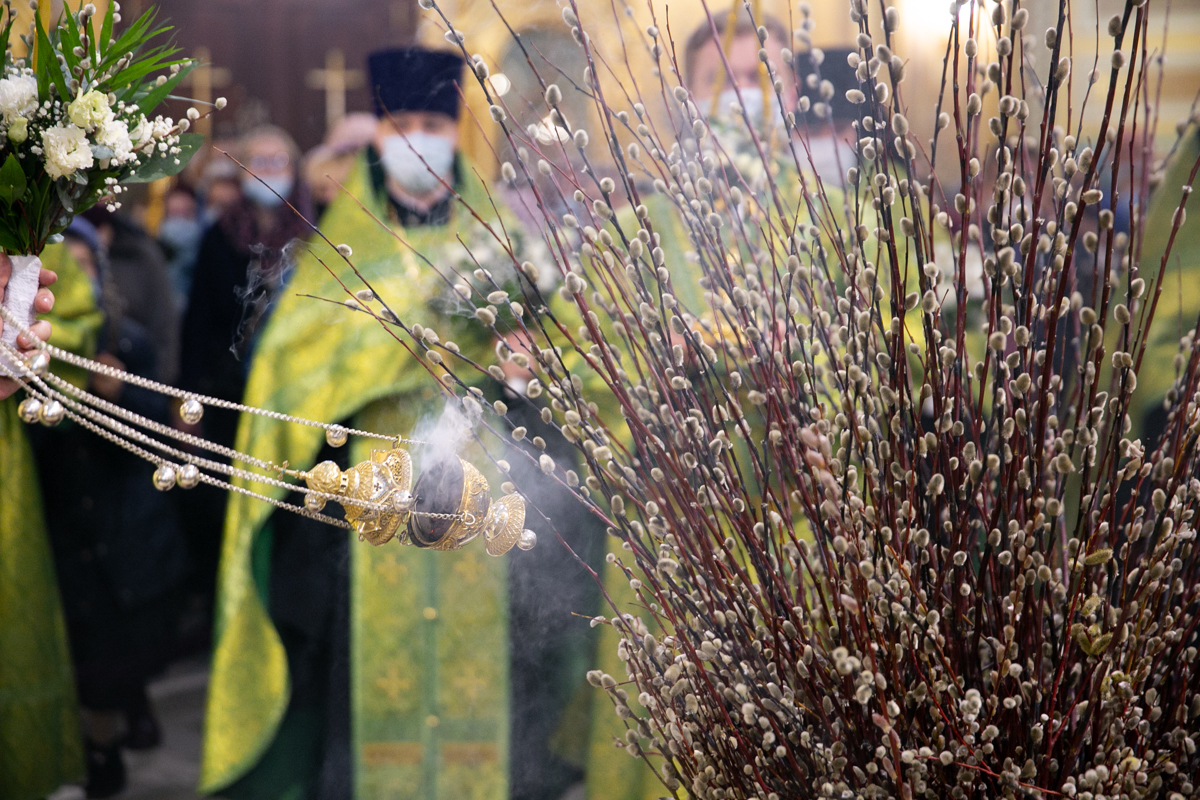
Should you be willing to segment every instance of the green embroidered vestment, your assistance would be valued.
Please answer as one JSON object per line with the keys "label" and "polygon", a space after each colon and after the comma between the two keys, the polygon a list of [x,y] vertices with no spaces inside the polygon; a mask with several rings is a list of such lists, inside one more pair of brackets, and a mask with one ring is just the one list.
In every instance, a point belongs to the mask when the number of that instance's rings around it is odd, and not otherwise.
{"label": "green embroidered vestment", "polygon": [[[0,402],[0,800],[31,800],[48,794],[63,784],[83,778],[84,768],[74,681],[52,555],[44,524],[40,491],[30,448],[16,410],[23,392]],[[61,246],[49,246],[41,256],[44,266],[58,272],[54,313],[45,317],[53,322],[52,344],[77,352],[91,354],[101,322],[88,279]],[[77,380],[78,373],[59,368],[59,374]]]}
{"label": "green embroidered vestment", "polygon": [[[500,798],[507,795],[508,698],[505,561],[488,558],[478,546],[444,554],[391,543],[378,548],[355,541],[351,545],[351,700],[356,796],[399,798]],[[437,382],[392,335],[370,316],[301,295],[343,300],[347,297],[322,260],[354,291],[363,287],[333,248],[318,240],[302,255],[263,332],[252,362],[245,403],[325,422],[353,419],[358,427],[407,437],[418,420],[441,413]],[[255,584],[250,561],[254,543],[273,509],[265,503],[234,494],[230,499],[220,572],[216,633],[200,790],[217,793],[247,773],[271,744],[289,702],[286,654]],[[405,324],[435,324],[443,335],[456,325],[430,308],[430,299],[447,295],[447,282],[399,241],[393,232],[441,268],[439,253],[458,236],[469,242],[479,224],[456,202],[448,226],[384,230],[356,203],[356,197],[379,219],[388,219],[384,198],[373,196],[365,157],[321,223],[330,241],[352,245],[354,264]],[[243,414],[236,443],[239,450],[273,462],[309,467],[324,443],[321,430]],[[467,204],[483,213],[493,205],[468,167],[458,189]],[[475,358],[482,347],[477,325],[462,332],[463,353]],[[353,442],[351,463],[368,458],[371,442]],[[420,448],[412,449],[419,470]],[[330,536],[348,535],[331,527]]]}

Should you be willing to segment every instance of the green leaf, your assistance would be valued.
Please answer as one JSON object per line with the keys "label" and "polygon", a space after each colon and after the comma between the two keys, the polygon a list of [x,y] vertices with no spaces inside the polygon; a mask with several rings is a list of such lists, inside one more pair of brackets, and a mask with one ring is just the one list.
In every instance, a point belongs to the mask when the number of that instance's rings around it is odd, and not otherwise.
{"label": "green leaf", "polygon": [[[153,56],[148,56],[143,60],[137,61],[109,78],[103,85],[110,90],[115,90],[134,83],[151,72],[159,70],[166,70],[177,64],[183,67],[189,63],[188,59],[165,60],[171,55],[178,51],[173,48],[168,49],[164,48],[162,52],[156,51]],[[136,92],[144,87],[134,86]]]}
{"label": "green leaf", "polygon": [[57,180],[53,183],[58,196],[59,202],[62,208],[67,214],[72,215],[76,213],[76,203],[75,199],[72,195],[74,188],[67,183],[61,180]]}
{"label": "green leaf", "polygon": [[[55,29],[58,35],[57,37],[61,45],[60,51],[66,62],[68,70],[73,70],[83,58],[75,55],[74,48],[82,45],[80,34],[68,7],[65,6]],[[53,30],[50,35],[53,42],[55,34]]]}
{"label": "green leaf", "polygon": [[14,22],[14,18],[10,15],[7,23],[0,34],[0,48],[3,48],[4,55],[3,59],[4,67],[9,67],[12,59],[12,54],[9,48],[9,43],[11,31]]}
{"label": "green leaf", "polygon": [[[11,230],[0,224],[0,248],[10,254],[23,254],[27,252],[27,247],[23,242],[17,231],[19,228]],[[19,227],[20,223],[18,220],[17,224]]]}
{"label": "green leaf", "polygon": [[30,56],[30,62],[33,67],[35,76],[37,80],[39,98],[47,98],[51,81],[49,71],[49,63],[52,59],[48,39],[43,47],[41,40],[44,36],[39,19],[37,23],[37,35],[33,52]]}
{"label": "green leaf", "polygon": [[97,66],[97,70],[101,72],[108,68],[111,64],[127,53],[137,53],[149,40],[170,29],[165,28],[146,33],[154,21],[155,11],[151,8],[145,12],[127,28],[108,51],[105,59]]}
{"label": "green leaf", "polygon": [[23,170],[15,155],[10,154],[0,169],[0,199],[10,206],[23,198],[27,188],[27,180]]}
{"label": "green leaf", "polygon": [[[97,55],[108,52],[108,42],[112,37],[114,8],[114,4],[110,1],[106,5],[105,15],[102,23],[100,35],[96,40],[96,49]],[[99,62],[101,58],[97,57],[96,61]]]}
{"label": "green leaf", "polygon": [[37,42],[35,61],[39,87],[39,95],[43,97],[47,94],[51,82],[57,88],[59,97],[64,103],[69,102],[72,98],[63,75],[52,44],[42,23],[40,15],[35,14]]}
{"label": "green leaf", "polygon": [[154,155],[134,170],[122,183],[144,183],[179,174],[204,143],[204,136],[194,133],[185,133],[180,135],[180,153],[176,155],[156,151]]}

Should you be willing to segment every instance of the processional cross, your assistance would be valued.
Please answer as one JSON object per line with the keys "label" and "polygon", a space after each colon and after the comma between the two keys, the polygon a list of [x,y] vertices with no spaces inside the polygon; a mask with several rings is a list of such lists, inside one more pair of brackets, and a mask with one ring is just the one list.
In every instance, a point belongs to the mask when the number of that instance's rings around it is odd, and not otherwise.
{"label": "processional cross", "polygon": [[[203,105],[211,104],[214,99],[214,90],[229,85],[233,79],[230,69],[213,67],[211,63],[211,52],[206,47],[197,47],[194,57],[197,64],[181,84],[191,86],[191,93],[194,99]],[[211,134],[211,117],[202,116],[193,124],[196,132],[206,136]]]}
{"label": "processional cross", "polygon": [[361,87],[364,83],[363,71],[346,69],[344,52],[335,48],[326,53],[325,68],[312,70],[308,73],[307,82],[310,88],[324,90],[326,105],[326,131],[332,130],[346,114],[346,92]]}

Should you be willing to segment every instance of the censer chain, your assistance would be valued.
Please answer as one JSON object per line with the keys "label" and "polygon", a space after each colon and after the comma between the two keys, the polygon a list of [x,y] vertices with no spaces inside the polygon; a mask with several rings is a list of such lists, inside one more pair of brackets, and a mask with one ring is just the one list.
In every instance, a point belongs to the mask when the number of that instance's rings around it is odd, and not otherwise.
{"label": "censer chain", "polygon": [[[77,413],[106,428],[118,437],[123,436],[164,453],[168,457],[232,477],[318,497],[327,501],[334,500],[345,505],[353,505],[375,510],[381,510],[377,504],[325,493],[200,457],[179,450],[106,416],[101,412],[72,400],[48,386],[41,378],[33,377],[34,381],[48,398],[58,399]],[[56,376],[46,375],[57,385],[65,386],[72,394],[83,395],[83,400],[93,399],[101,403],[106,402]],[[121,416],[134,423],[146,426],[152,424],[166,427],[118,406],[113,406],[116,410],[115,416]],[[175,466],[172,462],[152,454],[146,459],[157,465]],[[249,458],[236,451],[230,451],[235,459],[245,461]],[[286,471],[287,474],[303,478],[304,472]],[[264,468],[274,469],[273,465],[258,461]],[[175,432],[170,427],[166,432]]]}
{"label": "censer chain", "polygon": [[[199,482],[256,499],[288,511],[344,529],[352,529],[350,523],[248,489],[205,473],[201,468],[236,478],[347,505],[378,511],[389,510],[381,504],[321,492],[180,451],[112,418],[117,417],[130,423],[245,464],[303,479],[305,472],[283,468],[144,417],[94,395],[51,373],[44,376],[53,386],[27,367],[20,375],[0,364],[6,375],[19,381],[30,395],[44,402],[55,400],[63,404],[65,415],[86,429],[154,465],[175,467],[174,463],[134,443],[139,442],[183,463],[197,466]],[[329,429],[338,427],[216,399],[194,395],[67,352],[42,342],[41,349],[61,361],[153,391],[181,398],[193,399],[208,405],[259,414],[283,421]],[[441,513],[412,511],[412,515],[437,520],[462,520],[469,525],[475,524],[476,518],[472,513]],[[400,443],[423,444],[416,441],[346,428],[345,433]],[[24,363],[23,355],[7,344],[0,343],[0,352],[18,365]],[[4,319],[11,320],[11,315],[0,307]],[[22,332],[32,336],[26,327]]]}
{"label": "censer chain", "polygon": [[[93,373],[104,375],[156,393],[182,400],[195,400],[203,405],[261,416],[289,423],[346,433],[350,435],[410,445],[423,445],[427,442],[398,437],[311,420],[190,392],[163,384],[148,378],[131,374],[117,368],[83,357],[42,341],[26,326],[22,325],[10,311],[0,306],[0,316],[6,325],[13,325],[30,339],[38,342],[35,351],[41,351],[54,358]],[[5,354],[16,363],[24,360],[21,354],[13,350]]]}
{"label": "censer chain", "polygon": [[[350,529],[349,523],[269,496],[258,493],[204,473],[199,472],[199,481],[227,491],[244,495],[271,505],[339,528]],[[64,407],[64,415],[91,432],[152,464],[161,465],[165,460],[95,423],[83,416],[74,412],[68,407]],[[24,387],[30,395],[44,401],[55,399],[55,392],[45,393],[32,388],[27,382]],[[64,398],[69,405],[77,405],[68,398]],[[9,377],[16,377],[10,371],[5,370]]]}

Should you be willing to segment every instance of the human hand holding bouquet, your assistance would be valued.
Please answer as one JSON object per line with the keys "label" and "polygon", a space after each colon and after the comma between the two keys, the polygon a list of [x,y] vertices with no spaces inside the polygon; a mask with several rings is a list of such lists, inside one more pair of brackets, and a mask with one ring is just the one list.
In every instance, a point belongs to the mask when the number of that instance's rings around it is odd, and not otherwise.
{"label": "human hand holding bouquet", "polygon": [[[0,81],[0,247],[13,258],[2,305],[19,319],[32,321],[39,283],[41,250],[69,225],[73,217],[104,199],[115,209],[124,185],[149,181],[178,173],[203,141],[200,135],[185,133],[199,112],[193,108],[183,121],[152,114],[192,68],[191,60],[174,58],[178,51],[170,44],[151,44],[170,29],[155,26],[154,10],[147,11],[117,37],[112,28],[120,19],[118,3],[111,3],[97,26],[93,4],[82,5],[73,12],[68,6],[48,30],[37,13],[25,41],[31,56],[16,58],[11,41],[16,14],[8,5],[0,16],[0,41],[4,53]],[[11,326],[0,333],[3,343],[14,345],[16,333]]]}
{"label": "human hand holding bouquet", "polygon": [[[49,287],[57,280],[57,275],[51,270],[41,269],[39,273],[39,288],[34,299],[33,308],[36,313],[47,313],[52,310],[54,303],[54,296]],[[11,273],[11,259],[6,255],[0,253],[0,302],[3,302]],[[10,396],[19,388],[20,384],[12,378],[0,377],[0,401]],[[39,340],[46,341],[51,331],[50,323],[44,320],[32,325],[31,331]],[[16,338],[16,345],[24,350],[31,347],[36,343],[27,336],[21,335]]]}

